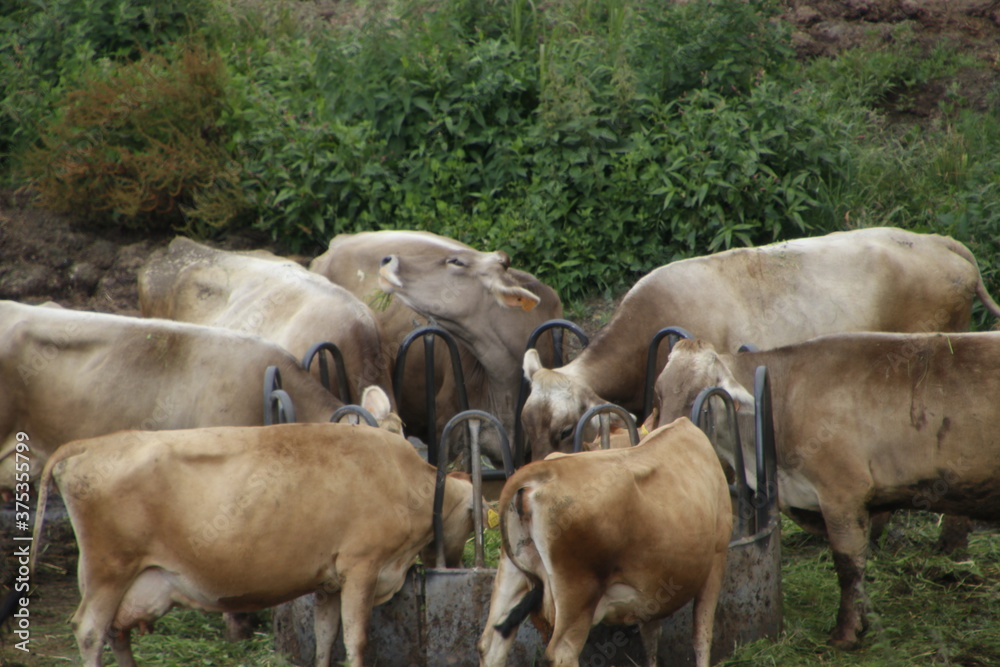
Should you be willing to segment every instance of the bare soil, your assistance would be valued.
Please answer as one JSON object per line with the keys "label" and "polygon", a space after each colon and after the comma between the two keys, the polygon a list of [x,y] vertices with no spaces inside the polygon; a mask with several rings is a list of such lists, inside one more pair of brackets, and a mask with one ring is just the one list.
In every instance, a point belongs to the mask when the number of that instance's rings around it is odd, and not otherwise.
{"label": "bare soil", "polygon": [[[938,103],[949,90],[963,98],[974,108],[985,108],[1000,89],[1000,0],[788,0],[786,18],[794,28],[793,42],[801,59],[829,57],[852,48],[874,49],[910,34],[930,53],[939,45],[969,54],[990,69],[960,71],[955,79],[934,81],[919,89],[902,90],[886,103],[890,122],[921,125],[934,122],[940,113]],[[138,316],[136,272],[151,251],[169,242],[172,233],[150,235],[86,225],[70,216],[34,208],[29,194],[0,193],[0,298],[34,304],[53,301],[65,307]],[[77,664],[76,649],[67,623],[79,600],[75,578],[76,547],[68,521],[52,516],[43,566],[32,581],[36,594],[31,601],[32,653],[27,655],[14,649],[10,630],[0,629],[0,667]],[[0,559],[0,601],[5,596],[17,570],[10,539],[11,523],[0,521],[0,548],[6,557]],[[266,248],[282,255],[285,249],[263,236],[246,232],[220,240],[218,246],[231,249]],[[610,304],[594,302],[582,308],[588,325],[600,325],[610,311]],[[342,20],[339,14],[329,12],[330,3],[316,3],[320,20]]]}

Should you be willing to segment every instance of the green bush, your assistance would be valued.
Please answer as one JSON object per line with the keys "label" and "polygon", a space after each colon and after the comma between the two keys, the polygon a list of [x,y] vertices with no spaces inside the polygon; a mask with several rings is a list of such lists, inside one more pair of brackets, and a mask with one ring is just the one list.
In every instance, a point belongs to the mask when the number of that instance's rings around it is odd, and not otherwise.
{"label": "green bush", "polygon": [[[225,101],[224,69],[220,59],[197,47],[182,51],[173,62],[154,54],[112,70],[107,77],[85,80],[81,88],[69,91],[58,103],[59,116],[41,137],[41,145],[26,154],[24,168],[43,205],[54,210],[72,212],[86,219],[109,218],[124,226],[186,228],[182,208],[193,204],[195,191],[228,193],[235,202],[236,174],[222,145],[218,119]],[[202,214],[199,221],[209,226],[225,224],[230,216],[215,221]],[[203,193],[203,201],[220,199]]]}
{"label": "green bush", "polygon": [[424,7],[340,33],[310,36],[294,45],[257,42],[255,54],[236,63],[232,80],[243,96],[227,123],[246,168],[246,185],[259,211],[256,225],[297,249],[319,249],[332,234],[372,228],[425,228],[473,243],[506,248],[572,300],[597,286],[610,290],[670,259],[745,242],[760,242],[830,222],[809,209],[822,180],[840,168],[840,129],[765,72],[784,70],[791,54],[763,3],[717,2],[700,8],[605,2],[569,3],[539,9],[530,3],[481,3],[469,1],[430,10]]}
{"label": "green bush", "polygon": [[176,42],[187,34],[192,26],[202,23],[207,11],[206,4],[195,0],[168,0],[142,3],[129,0],[0,0],[0,171],[12,169],[10,158],[28,149],[37,139],[42,127],[50,123],[53,107],[64,90],[79,84],[82,78],[113,64],[134,61],[142,54]]}

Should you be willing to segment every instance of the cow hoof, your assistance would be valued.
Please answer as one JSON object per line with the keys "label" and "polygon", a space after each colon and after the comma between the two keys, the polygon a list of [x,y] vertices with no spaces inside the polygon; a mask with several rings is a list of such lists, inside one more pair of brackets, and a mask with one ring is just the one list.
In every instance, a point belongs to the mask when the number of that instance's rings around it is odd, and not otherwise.
{"label": "cow hoof", "polygon": [[831,637],[828,642],[830,646],[838,650],[845,651],[853,651],[861,647],[861,642],[856,637],[852,639],[846,638]]}

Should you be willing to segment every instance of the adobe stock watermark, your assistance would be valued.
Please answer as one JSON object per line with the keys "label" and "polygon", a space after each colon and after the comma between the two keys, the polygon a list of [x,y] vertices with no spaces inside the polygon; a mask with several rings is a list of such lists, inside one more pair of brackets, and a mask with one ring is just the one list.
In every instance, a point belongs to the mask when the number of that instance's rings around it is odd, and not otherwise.
{"label": "adobe stock watermark", "polygon": [[14,450],[15,476],[14,500],[15,504],[15,532],[13,537],[14,547],[13,556],[17,566],[12,594],[14,603],[13,619],[13,632],[19,641],[13,645],[17,649],[28,653],[31,636],[30,605],[31,574],[30,565],[32,541],[29,506],[30,498],[31,452],[29,435],[18,431]]}

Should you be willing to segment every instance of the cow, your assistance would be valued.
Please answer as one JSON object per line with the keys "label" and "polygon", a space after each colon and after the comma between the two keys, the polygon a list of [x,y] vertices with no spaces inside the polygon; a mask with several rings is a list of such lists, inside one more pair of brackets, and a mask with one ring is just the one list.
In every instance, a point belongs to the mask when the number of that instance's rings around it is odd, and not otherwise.
{"label": "cow", "polygon": [[[343,355],[350,396],[343,396],[335,384],[330,389],[345,403],[355,402],[366,386],[380,385],[392,399],[390,360],[382,355],[381,327],[370,309],[354,295],[295,262],[264,251],[236,252],[213,249],[184,237],[177,237],[165,248],[153,253],[138,273],[140,312],[145,316],[223,327],[258,335],[283,347],[301,360],[316,342],[330,342],[337,346]],[[313,372],[318,375],[318,363]]]}
{"label": "cow", "polygon": [[[754,248],[743,248],[670,263],[651,272],[630,289],[608,323],[575,359],[551,373],[529,375],[532,387],[521,416],[533,458],[543,459],[550,451],[570,451],[573,428],[586,409],[610,401],[636,413],[643,410],[647,349],[656,331],[669,326],[681,327],[697,337],[710,341],[719,350],[734,352],[745,343],[764,349],[800,342],[821,334],[857,331],[926,332],[969,330],[972,302],[977,296],[990,313],[1000,318],[1000,308],[987,293],[973,254],[962,244],[949,237],[916,233],[894,228],[870,228],[790,241]],[[666,352],[657,359],[656,373],[664,368]]]}
{"label": "cow", "polygon": [[[1000,332],[911,334],[865,333],[833,334],[768,351],[721,354],[707,340],[678,341],[655,385],[659,424],[688,412],[697,393],[707,386],[721,386],[737,396],[737,403],[753,405],[749,392],[757,366],[767,366],[771,383],[778,472],[778,494],[781,510],[805,528],[827,534],[841,590],[840,605],[830,644],[843,649],[855,648],[866,625],[864,575],[871,513],[897,509],[918,509],[989,519],[1000,518],[1000,405]],[[718,453],[734,465],[732,440]],[[752,470],[756,460],[749,446],[744,453],[746,469]]]}
{"label": "cow", "polygon": [[[67,507],[80,550],[78,573],[82,601],[72,620],[84,666],[99,667],[104,643],[109,643],[119,665],[133,665],[130,636],[132,628],[145,629],[175,605],[229,613],[261,610],[316,591],[315,627],[317,667],[329,666],[332,646],[342,621],[349,665],[362,665],[372,606],[389,600],[403,585],[406,573],[419,554],[433,554],[432,510],[437,473],[403,437],[365,426],[341,424],[287,424],[263,427],[225,427],[169,431],[129,431],[68,443],[55,453],[44,467],[33,539],[39,542],[51,479],[55,481]],[[473,488],[466,474],[453,473],[444,479],[443,512],[445,554],[459,557],[473,526]]]}
{"label": "cow", "polygon": [[530,611],[551,634],[545,655],[556,667],[576,665],[591,627],[598,623],[639,625],[648,664],[655,666],[660,620],[694,599],[693,643],[698,667],[708,666],[714,619],[732,527],[732,507],[725,475],[709,440],[686,417],[652,431],[635,447],[564,455],[528,464],[517,471],[505,484],[499,502],[502,549],[492,593],[487,624],[478,644],[482,667],[498,667],[504,663],[518,626]]}
{"label": "cow", "polygon": [[298,421],[327,421],[343,403],[312,378],[287,351],[263,339],[233,331],[178,322],[26,305],[10,301],[0,301],[0,462],[0,488],[14,488],[14,453],[18,433],[28,434],[33,459],[40,463],[65,442],[131,428],[150,430],[263,424],[263,380],[268,365],[278,368],[284,388],[292,398]]}
{"label": "cow", "polygon": [[[386,309],[377,311],[389,347],[385,353],[395,359],[397,346],[416,327],[430,319],[457,338],[470,408],[481,409],[497,416],[509,434],[513,433],[515,408],[521,380],[520,363],[529,336],[539,324],[562,317],[562,304],[556,292],[529,274],[510,267],[510,259],[504,252],[481,252],[459,242],[426,232],[402,231],[381,231],[338,236],[331,240],[328,251],[315,259],[309,267],[366,300],[381,293],[380,286],[393,296]],[[408,355],[405,373],[408,380],[398,408],[408,430],[424,437],[432,426],[438,435],[449,419],[459,408],[451,373],[442,374],[446,379],[439,387],[436,425],[424,424],[423,359],[422,346],[415,346]],[[484,452],[497,464],[502,458],[492,430],[483,440]],[[448,358],[444,349],[435,354],[438,363]],[[551,347],[542,346],[546,360],[551,361]]]}

